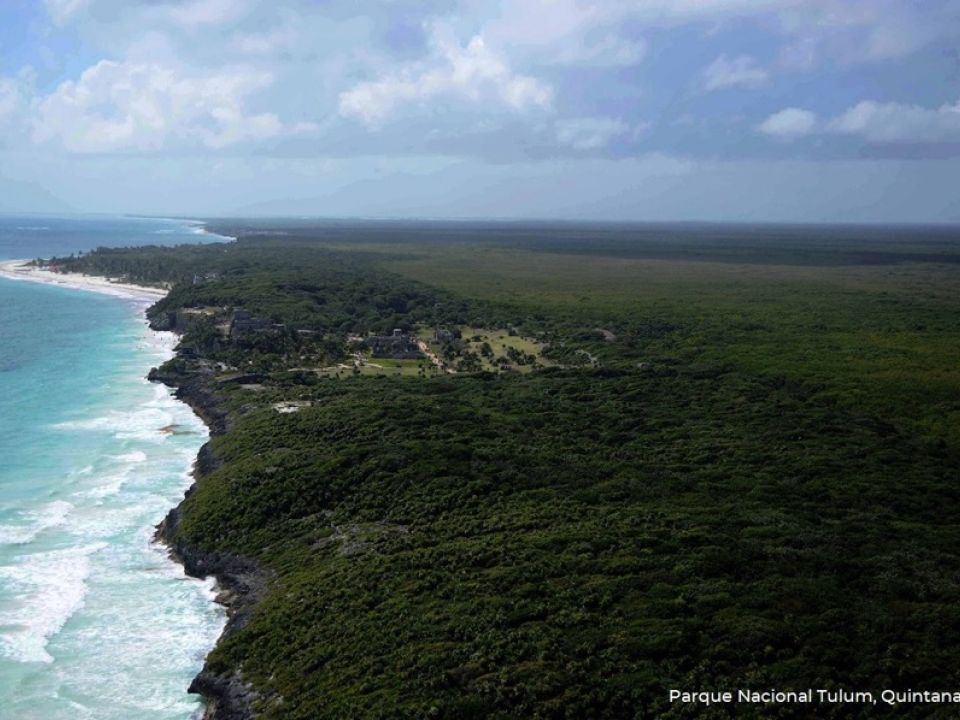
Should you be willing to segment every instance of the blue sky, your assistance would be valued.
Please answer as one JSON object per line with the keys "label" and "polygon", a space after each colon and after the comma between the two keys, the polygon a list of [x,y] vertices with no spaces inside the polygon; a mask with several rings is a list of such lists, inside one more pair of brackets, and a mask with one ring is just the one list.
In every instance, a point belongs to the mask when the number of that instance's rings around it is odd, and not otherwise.
{"label": "blue sky", "polygon": [[326,216],[537,217],[657,220],[960,222],[960,0],[273,0],[6,0],[0,7],[0,211],[58,210],[187,214],[285,214]]}

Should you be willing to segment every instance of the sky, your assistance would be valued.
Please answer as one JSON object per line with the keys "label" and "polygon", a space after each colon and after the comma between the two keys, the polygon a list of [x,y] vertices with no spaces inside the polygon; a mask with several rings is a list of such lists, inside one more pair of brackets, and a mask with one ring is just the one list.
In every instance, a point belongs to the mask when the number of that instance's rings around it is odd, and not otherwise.
{"label": "sky", "polygon": [[0,211],[300,216],[820,222],[960,222],[960,0],[137,0],[0,0]]}

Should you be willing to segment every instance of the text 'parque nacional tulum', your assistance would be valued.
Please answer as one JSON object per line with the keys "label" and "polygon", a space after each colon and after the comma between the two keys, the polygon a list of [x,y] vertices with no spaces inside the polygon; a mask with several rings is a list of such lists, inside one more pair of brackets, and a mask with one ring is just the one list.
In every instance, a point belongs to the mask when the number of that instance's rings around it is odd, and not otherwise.
{"label": "text 'parque nacional tulum'", "polygon": [[671,689],[668,694],[671,703],[689,703],[707,705],[743,703],[748,704],[793,704],[806,703],[829,704],[873,704],[882,703],[888,705],[927,703],[960,703],[960,691],[922,691],[906,690],[858,691],[839,689],[778,690],[774,689],[760,690],[710,691],[686,691]]}

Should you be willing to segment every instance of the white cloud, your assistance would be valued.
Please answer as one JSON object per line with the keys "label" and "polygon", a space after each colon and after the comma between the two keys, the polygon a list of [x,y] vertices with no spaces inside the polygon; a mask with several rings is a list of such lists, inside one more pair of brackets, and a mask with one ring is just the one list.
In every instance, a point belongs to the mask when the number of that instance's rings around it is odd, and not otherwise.
{"label": "white cloud", "polygon": [[25,120],[30,98],[33,94],[36,80],[36,71],[28,65],[20,69],[15,76],[0,76],[0,127],[4,127],[5,137],[0,139],[0,146],[6,140],[8,146],[20,140],[13,140],[12,134],[15,132],[19,135]]}
{"label": "white cloud", "polygon": [[646,0],[640,3],[620,0],[619,5],[629,8],[631,12],[651,22],[670,23],[701,20],[705,21],[723,19],[729,17],[735,18],[782,10],[801,5],[805,0],[725,0],[721,2],[714,0]]}
{"label": "white cloud", "polygon": [[584,117],[558,120],[554,124],[557,139],[559,143],[577,150],[592,150],[606,148],[613,139],[626,134],[631,130],[630,126],[620,119],[601,117]]}
{"label": "white cloud", "polygon": [[62,25],[66,23],[73,17],[86,8],[90,4],[90,0],[45,0],[46,11],[56,25]]}
{"label": "white cloud", "polygon": [[498,15],[504,25],[514,24],[516,34],[547,36],[571,35],[585,28],[616,24],[631,20],[653,27],[669,27],[691,22],[712,22],[773,12],[803,4],[804,0],[569,0],[500,0]]}
{"label": "white cloud", "polygon": [[613,34],[608,34],[597,39],[587,38],[580,42],[568,44],[557,50],[551,59],[554,63],[562,65],[575,65],[601,67],[629,66],[639,64],[645,58],[647,51],[647,44],[641,39],[628,40]]}
{"label": "white cloud", "polygon": [[252,55],[266,55],[295,46],[299,36],[293,27],[284,26],[265,32],[240,34],[234,38],[233,45],[235,49],[241,53]]}
{"label": "white cloud", "polygon": [[734,87],[756,88],[762,85],[767,81],[769,76],[767,71],[758,65],[755,59],[745,54],[732,59],[722,54],[715,61],[705,68],[703,73],[704,85],[707,90],[716,90]]}
{"label": "white cloud", "polygon": [[49,95],[35,101],[31,138],[37,143],[58,143],[71,152],[155,151],[178,142],[220,148],[243,141],[270,138],[278,135],[285,129],[274,113],[250,114],[243,107],[246,97],[270,84],[272,79],[269,74],[238,69],[199,76],[182,75],[170,67],[153,64],[120,63],[104,60],[84,71],[78,80],[65,82]]}
{"label": "white cloud", "polygon": [[952,0],[926,0],[921,3],[911,3],[900,0],[821,0],[817,2],[801,2],[783,8],[777,18],[782,31],[799,38],[800,59],[809,66],[813,65],[812,51],[843,62],[860,61],[884,61],[903,57],[933,43],[960,36],[960,6]]}
{"label": "white cloud", "polygon": [[494,102],[516,111],[522,111],[531,108],[548,108],[552,100],[552,89],[536,78],[514,72],[503,59],[487,46],[482,36],[476,34],[464,48],[443,27],[435,26],[433,33],[434,52],[429,61],[408,66],[398,73],[385,76],[375,81],[363,82],[339,95],[339,113],[346,117],[357,117],[370,126],[383,121],[400,105],[412,102],[425,101],[447,96],[459,98],[473,103]]}
{"label": "white cloud", "polygon": [[621,35],[619,25],[626,16],[624,7],[619,7],[617,2],[598,3],[579,0],[504,0],[483,25],[483,34],[495,47],[510,48],[512,54],[533,56],[539,64],[580,65],[600,67],[635,65],[644,59],[647,49],[645,41],[638,37],[625,38]]}
{"label": "white cloud", "polygon": [[808,68],[825,58],[846,62],[886,60],[904,56],[935,42],[960,37],[960,5],[954,0],[925,0],[919,3],[900,0],[601,0],[478,0],[475,6],[483,9],[491,39],[498,47],[533,46],[552,52],[556,48],[573,47],[591,32],[607,29],[613,32],[630,25],[634,32],[691,25],[723,27],[746,20],[773,29],[789,38],[794,47],[786,53],[785,61],[793,67],[801,64]]}
{"label": "white cloud", "polygon": [[936,108],[929,108],[892,102],[884,103],[867,100],[858,103],[818,128],[817,117],[811,112],[796,108],[788,108],[772,115],[757,127],[760,131],[781,139],[791,140],[815,132],[829,133],[859,137],[868,143],[877,145],[890,144],[913,144],[960,143],[960,100],[953,104],[944,104]]}
{"label": "white cloud", "polygon": [[758,126],[758,131],[773,137],[784,140],[792,140],[809,134],[815,130],[817,119],[815,114],[807,110],[790,107],[782,110],[771,115]]}
{"label": "white cloud", "polygon": [[536,48],[542,51],[555,49],[561,45],[580,45],[583,34],[592,28],[607,23],[609,18],[605,9],[595,3],[584,3],[577,0],[503,0],[498,4],[480,5],[486,12],[485,32],[497,45],[521,48]]}
{"label": "white cloud", "polygon": [[870,143],[917,143],[960,142],[960,101],[952,105],[945,104],[935,109],[928,109],[921,106],[896,103],[880,103],[872,101],[862,101],[831,121],[828,128],[833,132],[860,136]]}
{"label": "white cloud", "polygon": [[0,124],[5,123],[14,116],[20,105],[21,99],[19,88],[17,82],[10,78],[0,77]]}
{"label": "white cloud", "polygon": [[186,29],[194,29],[206,26],[218,25],[232,22],[246,13],[249,9],[248,0],[191,0],[168,9],[169,18],[176,24]]}

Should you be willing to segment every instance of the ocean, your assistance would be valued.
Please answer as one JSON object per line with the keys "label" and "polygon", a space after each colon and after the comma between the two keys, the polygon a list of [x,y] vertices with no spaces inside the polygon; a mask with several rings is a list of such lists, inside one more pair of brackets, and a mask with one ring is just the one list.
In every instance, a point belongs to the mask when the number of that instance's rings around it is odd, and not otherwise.
{"label": "ocean", "polygon": [[[200,701],[185,690],[222,630],[225,613],[212,601],[212,583],[191,579],[152,541],[153,528],[189,487],[191,463],[208,434],[199,419],[166,388],[145,381],[146,372],[172,354],[174,337],[149,331],[143,317],[146,303],[83,291],[0,278],[0,720],[133,720],[184,720],[198,716]],[[0,259],[60,256],[104,245],[174,244],[207,240],[195,224],[169,220],[19,217],[0,216]]]}

